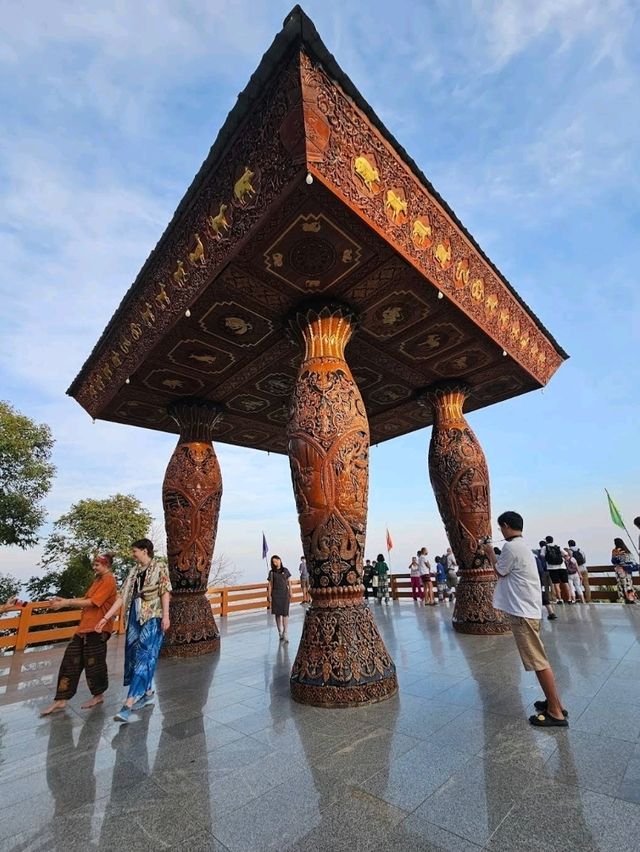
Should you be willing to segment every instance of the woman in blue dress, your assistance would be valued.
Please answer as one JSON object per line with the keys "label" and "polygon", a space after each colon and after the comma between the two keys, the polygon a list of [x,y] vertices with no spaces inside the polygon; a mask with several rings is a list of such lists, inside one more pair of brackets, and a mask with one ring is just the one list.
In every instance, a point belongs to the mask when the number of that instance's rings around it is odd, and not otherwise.
{"label": "woman in blue dress", "polygon": [[95,628],[99,632],[104,623],[122,608],[126,632],[124,672],[124,685],[129,687],[126,700],[114,719],[121,722],[128,722],[131,714],[153,703],[153,678],[164,635],[170,626],[169,613],[170,594],[172,589],[167,565],[153,558],[154,548],[151,540],[141,539],[132,544],[132,554],[135,561],[114,604]]}

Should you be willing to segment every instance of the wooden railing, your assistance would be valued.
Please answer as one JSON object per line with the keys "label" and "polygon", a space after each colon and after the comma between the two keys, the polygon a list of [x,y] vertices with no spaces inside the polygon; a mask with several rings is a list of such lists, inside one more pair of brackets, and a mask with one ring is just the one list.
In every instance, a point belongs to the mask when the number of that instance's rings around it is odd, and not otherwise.
{"label": "wooden railing", "polygon": [[[44,607],[44,602],[32,602],[23,607],[17,607],[15,613],[0,619],[0,652],[5,649],[23,650],[28,647],[67,640],[73,636],[81,616],[81,610],[54,611]],[[207,596],[215,616],[225,617],[232,614],[267,609],[267,583],[258,583],[233,586],[211,587],[207,590]],[[595,566],[589,568],[590,583],[592,600],[616,602],[617,598],[616,579],[611,566]],[[390,591],[394,600],[412,597],[409,574],[391,574]],[[298,603],[303,599],[299,581],[292,580],[292,603]],[[634,575],[634,584],[640,598],[640,580]]]}
{"label": "wooden railing", "polygon": [[[616,576],[613,570],[613,566],[589,566],[588,570],[592,601],[601,601],[616,602],[618,598]],[[410,578],[410,574],[392,574],[390,585],[391,597],[395,600],[412,597]],[[640,599],[640,579],[636,572],[632,578],[637,595]]]}
{"label": "wooden railing", "polygon": [[[0,651],[12,648],[17,651],[21,651],[30,646],[46,644],[67,640],[73,636],[81,617],[81,609],[56,611],[46,608],[43,601],[29,603],[22,607],[17,607],[8,617],[0,618]],[[211,604],[214,615],[223,616],[236,613],[267,609],[267,583],[219,587],[210,587],[207,591],[207,597]],[[291,603],[299,603],[302,599],[302,593],[299,581],[291,580],[292,592]],[[116,617],[115,628],[118,632],[120,623]]]}

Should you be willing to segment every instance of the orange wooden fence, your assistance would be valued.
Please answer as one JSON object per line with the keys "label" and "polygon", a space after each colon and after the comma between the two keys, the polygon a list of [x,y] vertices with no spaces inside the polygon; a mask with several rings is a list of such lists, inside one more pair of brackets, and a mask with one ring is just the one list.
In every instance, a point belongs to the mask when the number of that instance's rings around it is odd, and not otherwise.
{"label": "orange wooden fence", "polygon": [[[27,647],[66,640],[72,637],[82,614],[79,610],[52,611],[43,606],[43,602],[32,602],[21,608],[17,607],[14,614],[0,618],[0,653],[6,649],[23,650]],[[232,614],[267,609],[267,583],[217,587],[210,587],[206,592],[215,616],[225,617]],[[589,567],[592,600],[617,601],[616,580],[610,566]],[[411,598],[410,574],[392,574],[390,586],[393,599]],[[299,581],[292,580],[292,603],[298,603],[303,599]],[[640,597],[640,584],[638,577],[634,576],[635,589]]]}
{"label": "orange wooden fence", "polygon": [[[0,653],[4,649],[24,650],[28,646],[38,645],[67,640],[73,636],[82,614],[80,609],[56,611],[46,608],[43,602],[32,602],[23,607],[17,607],[8,617],[0,618]],[[211,604],[214,615],[223,616],[235,613],[267,609],[267,583],[234,586],[210,587],[207,591],[207,597]],[[292,603],[299,603],[302,599],[300,582],[291,580]],[[120,628],[116,618],[116,631]]]}

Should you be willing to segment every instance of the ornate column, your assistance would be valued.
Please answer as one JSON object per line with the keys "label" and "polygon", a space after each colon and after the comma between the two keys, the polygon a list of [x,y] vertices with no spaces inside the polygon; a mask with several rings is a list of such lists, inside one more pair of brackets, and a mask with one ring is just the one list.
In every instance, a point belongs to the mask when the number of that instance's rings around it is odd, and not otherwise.
{"label": "ornate column", "polygon": [[212,442],[213,427],[221,415],[219,407],[207,402],[191,400],[173,404],[168,412],[180,427],[180,437],[167,468],[162,491],[170,575],[173,588],[170,609],[171,626],[163,645],[163,655],[184,657],[208,653],[219,649],[219,632],[209,603],[205,596],[215,543],[222,490],[221,472]]}
{"label": "ornate column", "polygon": [[355,706],[387,699],[397,691],[395,667],[364,598],[362,581],[368,490],[369,425],[362,398],[343,355],[352,333],[354,317],[349,309],[338,304],[301,307],[290,320],[290,327],[305,351],[293,395],[287,434],[291,472],[300,524],[303,548],[310,576],[311,605],[306,614],[301,641],[291,674],[292,697],[302,703],[331,707]]}
{"label": "ornate column", "polygon": [[442,382],[429,387],[419,400],[432,408],[434,421],[429,451],[429,472],[441,517],[444,523],[450,544],[460,567],[460,577],[453,616],[453,626],[459,632],[481,634],[497,634],[510,632],[510,628],[502,616],[492,606],[496,575],[485,554],[478,546],[478,541],[491,533],[489,476],[485,456],[479,443],[463,414],[463,405],[469,393],[469,387],[460,382]]}

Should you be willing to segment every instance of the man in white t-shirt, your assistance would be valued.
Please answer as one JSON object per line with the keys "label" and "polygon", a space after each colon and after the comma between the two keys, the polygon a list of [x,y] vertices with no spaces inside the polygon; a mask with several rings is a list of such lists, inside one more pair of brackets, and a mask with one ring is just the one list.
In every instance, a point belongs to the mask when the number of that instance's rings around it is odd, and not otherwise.
{"label": "man in white t-shirt", "polygon": [[498,519],[498,524],[506,542],[497,560],[491,544],[484,544],[484,551],[498,574],[493,601],[494,608],[508,614],[512,630],[525,670],[535,672],[545,695],[545,700],[535,702],[536,713],[528,719],[532,725],[542,727],[567,727],[567,713],[563,708],[555,684],[555,679],[540,636],[542,601],[539,576],[534,555],[522,538],[523,518],[516,512],[506,511]]}

